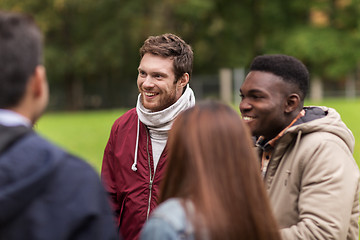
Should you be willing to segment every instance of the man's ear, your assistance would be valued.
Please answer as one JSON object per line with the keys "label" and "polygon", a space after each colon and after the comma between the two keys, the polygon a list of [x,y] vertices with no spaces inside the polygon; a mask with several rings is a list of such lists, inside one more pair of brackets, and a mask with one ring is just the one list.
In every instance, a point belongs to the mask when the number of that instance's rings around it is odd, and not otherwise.
{"label": "man's ear", "polygon": [[37,98],[45,94],[47,84],[45,67],[41,65],[38,65],[35,69],[33,75],[31,76],[31,80],[33,97]]}
{"label": "man's ear", "polygon": [[184,73],[182,77],[179,79],[177,83],[179,87],[180,86],[182,88],[184,88],[187,84],[189,82],[189,78],[190,78],[188,73]]}
{"label": "man's ear", "polygon": [[289,114],[293,112],[299,108],[300,106],[301,100],[299,95],[295,93],[289,94],[286,100],[285,109],[285,113],[287,113]]}

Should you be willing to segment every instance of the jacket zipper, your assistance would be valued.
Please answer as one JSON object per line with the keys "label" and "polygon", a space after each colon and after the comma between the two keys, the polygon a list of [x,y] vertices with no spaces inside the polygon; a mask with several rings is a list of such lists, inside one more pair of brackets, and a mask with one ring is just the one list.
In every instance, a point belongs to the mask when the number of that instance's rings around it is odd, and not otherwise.
{"label": "jacket zipper", "polygon": [[147,153],[149,169],[149,193],[148,206],[146,220],[148,220],[150,211],[151,201],[152,195],[152,191],[154,176],[152,176],[152,171],[151,167],[150,156],[148,147],[149,143],[149,139],[148,132],[147,133],[147,143],[146,147],[147,149]]}

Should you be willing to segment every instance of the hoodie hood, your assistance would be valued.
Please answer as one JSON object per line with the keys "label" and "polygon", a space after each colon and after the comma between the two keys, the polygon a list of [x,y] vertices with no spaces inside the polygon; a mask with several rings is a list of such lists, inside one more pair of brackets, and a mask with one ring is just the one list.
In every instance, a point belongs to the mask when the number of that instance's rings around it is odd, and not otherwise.
{"label": "hoodie hood", "polygon": [[6,142],[14,141],[14,135],[18,136],[15,143],[0,154],[0,224],[4,224],[23,212],[38,195],[42,193],[47,185],[65,153],[61,150],[57,148],[52,148],[49,151],[49,143],[30,130],[28,134],[19,139],[18,135],[22,130],[6,127],[1,129],[0,146],[6,146]]}
{"label": "hoodie hood", "polygon": [[322,107],[306,107],[304,108],[306,112],[305,116],[301,118],[291,127],[286,131],[284,135],[288,133],[293,134],[298,134],[301,130],[302,134],[306,134],[314,132],[327,132],[337,136],[339,138],[344,142],[352,153],[354,148],[355,140],[353,135],[351,131],[345,124],[341,119],[341,117],[338,112],[334,109],[326,107],[320,106]]}
{"label": "hoodie hood", "polygon": [[29,132],[31,132],[31,129],[27,127],[23,126],[21,126],[7,127],[3,125],[0,125],[0,154],[8,148],[19,139]]}

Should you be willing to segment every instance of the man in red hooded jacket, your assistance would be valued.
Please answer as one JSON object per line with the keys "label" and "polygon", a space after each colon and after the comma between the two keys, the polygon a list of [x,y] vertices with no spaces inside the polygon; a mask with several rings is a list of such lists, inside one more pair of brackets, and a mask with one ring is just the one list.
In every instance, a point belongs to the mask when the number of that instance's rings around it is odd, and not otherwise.
{"label": "man in red hooded jacket", "polygon": [[140,49],[141,60],[138,69],[137,85],[140,93],[138,97],[136,108],[131,109],[115,121],[112,127],[110,136],[105,149],[101,173],[102,181],[111,197],[111,201],[116,217],[116,222],[123,239],[138,239],[141,228],[149,216],[150,212],[156,207],[159,187],[165,168],[167,153],[166,147],[167,133],[174,119],[179,113],[195,104],[194,94],[188,83],[191,75],[193,62],[193,53],[191,47],[175,34],[164,34],[159,36],[150,36]]}

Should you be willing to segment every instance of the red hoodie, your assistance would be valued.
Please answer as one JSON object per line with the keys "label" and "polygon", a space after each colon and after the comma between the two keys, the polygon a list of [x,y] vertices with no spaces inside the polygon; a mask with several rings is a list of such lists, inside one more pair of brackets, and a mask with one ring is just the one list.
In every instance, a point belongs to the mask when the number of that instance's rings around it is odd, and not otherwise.
{"label": "red hoodie", "polygon": [[[105,149],[101,174],[102,181],[107,191],[110,195],[112,208],[115,211],[116,221],[120,233],[125,240],[129,240],[138,239],[141,229],[149,214],[157,205],[157,199],[159,191],[159,185],[164,173],[167,153],[167,146],[164,150],[160,157],[154,177],[154,168],[151,142],[149,133],[144,123],[138,122],[138,118],[135,107],[116,120],[112,127],[109,139]],[[139,131],[137,158],[137,170],[133,172],[132,167],[134,163],[135,150],[137,139],[137,131]],[[150,185],[150,177],[154,179]]]}

